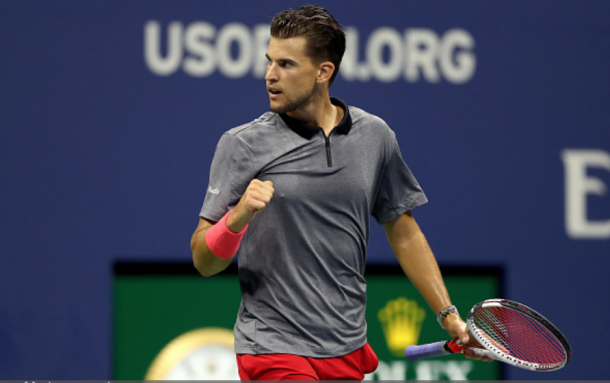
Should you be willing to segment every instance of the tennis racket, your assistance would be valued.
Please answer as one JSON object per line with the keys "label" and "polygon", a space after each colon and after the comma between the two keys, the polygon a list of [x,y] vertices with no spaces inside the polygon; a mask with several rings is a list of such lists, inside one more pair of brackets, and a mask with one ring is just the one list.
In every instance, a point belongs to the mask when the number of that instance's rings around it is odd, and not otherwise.
{"label": "tennis racket", "polygon": [[[477,304],[471,309],[467,317],[467,330],[480,344],[484,349],[474,348],[475,353],[524,369],[534,371],[553,371],[563,368],[569,361],[571,357],[570,345],[564,335],[546,318],[534,310],[522,304],[513,301],[501,299],[490,299]],[[407,347],[405,355],[410,361],[462,352],[463,346],[455,340]]]}

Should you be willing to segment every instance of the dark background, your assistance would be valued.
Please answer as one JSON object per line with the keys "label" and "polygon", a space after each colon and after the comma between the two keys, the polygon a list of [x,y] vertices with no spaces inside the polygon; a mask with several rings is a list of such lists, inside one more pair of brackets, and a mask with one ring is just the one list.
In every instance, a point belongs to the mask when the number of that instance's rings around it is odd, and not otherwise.
{"label": "dark background", "polygon": [[[269,108],[262,78],[249,74],[231,79],[218,69],[207,77],[193,77],[180,68],[166,77],[152,73],[144,58],[144,25],[154,19],[161,25],[161,53],[166,54],[169,23],[179,21],[185,29],[194,22],[208,22],[218,30],[235,21],[250,29],[269,22],[275,12],[303,4],[292,1],[74,1],[1,1],[0,7],[0,379],[109,379],[112,371],[112,269],[116,261],[190,261],[189,244],[207,186],[208,169],[221,132],[257,117]],[[455,27],[468,32],[473,38],[476,69],[469,80],[458,85],[443,76],[435,83],[420,75],[418,81],[408,81],[401,75],[395,82],[347,80],[340,74],[330,93],[385,119],[396,133],[403,154],[431,201],[413,212],[442,265],[505,267],[505,296],[538,309],[563,330],[573,346],[573,360],[565,369],[548,375],[507,368],[508,379],[607,379],[604,358],[610,295],[605,282],[610,265],[609,238],[575,239],[566,233],[563,149],[610,150],[610,38],[610,3],[604,0],[435,2],[391,0],[352,2],[323,0],[317,3],[328,8],[343,25],[359,30],[359,62],[364,63],[367,40],[379,28],[390,27],[404,38],[410,28],[428,29],[440,37]],[[397,264],[381,228],[373,224],[368,264]],[[610,196],[589,195],[587,217],[600,222],[610,220]],[[610,171],[590,168],[589,174],[610,187]],[[388,47],[383,50],[384,61],[393,60]],[[238,45],[233,44],[232,55],[239,57]]]}

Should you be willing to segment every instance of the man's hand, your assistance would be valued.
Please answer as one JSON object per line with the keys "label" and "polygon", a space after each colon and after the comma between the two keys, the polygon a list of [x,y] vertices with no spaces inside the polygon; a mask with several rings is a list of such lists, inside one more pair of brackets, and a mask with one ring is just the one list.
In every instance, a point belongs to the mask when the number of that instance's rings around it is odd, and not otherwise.
{"label": "man's hand", "polygon": [[273,185],[271,181],[261,181],[257,179],[253,179],[250,183],[240,200],[227,219],[227,227],[232,231],[236,233],[242,231],[249,222],[254,218],[256,214],[262,211],[270,201],[274,193]]}
{"label": "man's hand", "polygon": [[476,354],[473,350],[473,348],[477,348],[481,349],[483,348],[475,339],[470,336],[466,330],[466,323],[456,314],[452,313],[447,316],[444,321],[444,327],[452,338],[458,338],[464,347],[463,354],[466,358],[477,360],[487,361],[488,362],[493,361],[493,359],[486,357],[482,357]]}

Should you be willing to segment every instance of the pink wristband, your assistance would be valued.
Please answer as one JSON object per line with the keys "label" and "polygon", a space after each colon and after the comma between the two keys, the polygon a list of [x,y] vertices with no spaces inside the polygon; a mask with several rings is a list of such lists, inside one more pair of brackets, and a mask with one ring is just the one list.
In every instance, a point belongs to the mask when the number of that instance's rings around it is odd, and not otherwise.
{"label": "pink wristband", "polygon": [[205,239],[209,249],[216,255],[219,257],[227,259],[233,257],[236,253],[247,228],[248,228],[248,224],[240,233],[235,233],[228,229],[226,222],[228,217],[232,210],[231,210],[206,232]]}

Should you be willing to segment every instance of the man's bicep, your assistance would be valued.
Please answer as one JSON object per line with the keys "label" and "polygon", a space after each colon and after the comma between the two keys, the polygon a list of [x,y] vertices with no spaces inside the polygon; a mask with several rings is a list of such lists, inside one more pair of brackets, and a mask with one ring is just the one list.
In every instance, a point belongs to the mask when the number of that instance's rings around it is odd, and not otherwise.
{"label": "man's bicep", "polygon": [[216,223],[214,222],[202,217],[200,217],[199,223],[196,231],[203,231],[208,229],[214,225]]}
{"label": "man's bicep", "polygon": [[222,137],[218,145],[212,162],[208,184],[203,206],[200,212],[200,215],[216,220],[220,220],[226,213],[236,205],[249,184],[256,174],[247,146],[243,141],[229,134],[225,133]]}
{"label": "man's bicep", "polygon": [[208,247],[205,237],[207,232],[215,223],[202,217],[200,217],[199,223],[191,241],[191,248],[193,256],[193,262],[196,269],[204,276],[208,277],[218,273],[225,269],[231,263],[232,258],[227,259],[216,256]]}
{"label": "man's bicep", "polygon": [[374,201],[372,214],[379,223],[388,222],[395,219],[397,214],[401,215],[417,207],[426,203],[427,199],[420,185],[405,162],[401,154],[395,135],[391,134],[387,138],[382,174],[378,181],[379,185]]}
{"label": "man's bicep", "polygon": [[410,211],[408,211],[383,225],[389,242],[391,246],[398,244],[411,238],[421,231]]}
{"label": "man's bicep", "polygon": [[201,242],[205,241],[205,234],[209,228],[211,228],[215,223],[202,217],[201,216],[196,229],[192,237],[191,243],[192,249],[196,246]]}

